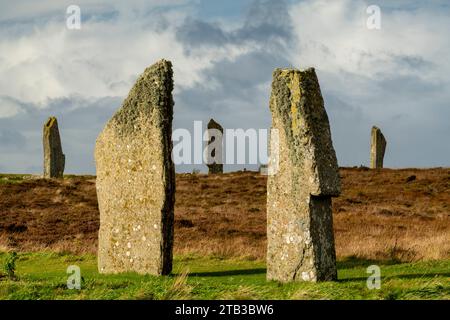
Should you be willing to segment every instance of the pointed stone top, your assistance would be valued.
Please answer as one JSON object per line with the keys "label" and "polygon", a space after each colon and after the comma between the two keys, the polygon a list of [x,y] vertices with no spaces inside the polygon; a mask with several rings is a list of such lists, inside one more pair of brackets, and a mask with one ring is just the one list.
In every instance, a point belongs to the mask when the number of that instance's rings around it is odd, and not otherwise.
{"label": "pointed stone top", "polygon": [[138,78],[136,82],[130,91],[128,96],[124,101],[121,107],[115,114],[108,125],[114,125],[119,128],[120,134],[129,134],[140,129],[137,119],[143,116],[150,118],[155,108],[160,111],[161,119],[154,123],[162,124],[171,122],[173,114],[172,110],[174,104],[171,92],[173,89],[173,78],[172,63],[166,59],[161,59],[149,67],[148,66]]}
{"label": "pointed stone top", "polygon": [[215,120],[211,118],[209,122],[208,123],[207,128],[210,129],[217,129],[223,131],[223,127],[217,122]]}
{"label": "pointed stone top", "polygon": [[[154,73],[154,70],[157,69],[161,69],[165,70],[172,69],[172,65],[171,61],[163,59],[160,59],[150,66],[145,69],[143,73],[143,75],[147,73]],[[142,75],[141,76],[142,78]]]}
{"label": "pointed stone top", "polygon": [[315,72],[315,68],[313,67],[309,67],[303,70],[298,69],[294,68],[276,68],[273,73],[280,73],[280,72],[285,74],[286,73],[294,72],[295,73],[308,73]]}
{"label": "pointed stone top", "polygon": [[371,134],[374,135],[378,135],[382,141],[384,141],[383,143],[385,143],[385,137],[384,136],[381,130],[381,129],[376,126],[373,126],[371,130]]}
{"label": "pointed stone top", "polygon": [[47,121],[45,125],[47,127],[51,127],[56,123],[57,125],[57,121],[56,117],[52,116],[50,116]]}

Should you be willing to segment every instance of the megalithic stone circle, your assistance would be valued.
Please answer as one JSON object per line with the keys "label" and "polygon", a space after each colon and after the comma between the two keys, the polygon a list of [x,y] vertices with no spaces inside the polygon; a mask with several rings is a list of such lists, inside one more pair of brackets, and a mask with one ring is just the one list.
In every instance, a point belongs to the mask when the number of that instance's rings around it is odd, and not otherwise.
{"label": "megalithic stone circle", "polygon": [[172,160],[172,141],[171,137],[173,113],[173,74],[171,61],[161,60],[146,69],[139,77],[120,108],[110,120],[97,138],[95,152],[97,176],[96,186],[100,213],[98,260],[99,273],[113,273],[133,271],[142,274],[165,275],[172,271],[172,259],[175,189],[175,172]]}
{"label": "megalithic stone circle", "polygon": [[[211,134],[208,141],[207,150],[208,153],[214,161],[211,163],[207,164],[208,168],[208,173],[211,174],[223,173],[222,150],[222,141],[223,127],[213,119],[210,119],[207,126],[208,132],[213,128],[221,133],[220,137],[217,137]],[[216,149],[220,147],[220,150]]]}
{"label": "megalithic stone circle", "polygon": [[52,116],[48,118],[44,125],[43,130],[43,140],[44,162],[44,178],[62,178],[63,176],[65,165],[65,155],[63,154],[60,136],[58,126],[57,118]]}
{"label": "megalithic stone circle", "polygon": [[386,147],[387,143],[385,138],[381,131],[378,127],[374,126],[373,126],[371,130],[371,155],[370,166],[372,169],[383,168],[383,164]]}
{"label": "megalithic stone circle", "polygon": [[[318,281],[333,280],[337,279],[336,259],[332,218],[331,197],[340,195],[340,180],[338,164],[332,142],[330,127],[317,76],[313,67],[303,71],[292,69],[276,69],[273,73],[272,90],[270,100],[270,108],[272,115],[272,129],[278,129],[278,169],[274,171],[270,169],[274,161],[269,161],[269,171],[267,193],[267,234],[268,240],[267,263],[267,279],[284,282],[297,281]],[[270,153],[270,159],[274,158],[274,154]]]}

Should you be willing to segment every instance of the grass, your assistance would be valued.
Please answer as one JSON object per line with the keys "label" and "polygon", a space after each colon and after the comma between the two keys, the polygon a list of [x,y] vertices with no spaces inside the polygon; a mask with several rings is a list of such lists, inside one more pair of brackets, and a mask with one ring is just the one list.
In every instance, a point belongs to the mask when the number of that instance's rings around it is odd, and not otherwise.
{"label": "grass", "polygon": [[[174,261],[174,275],[159,277],[129,273],[114,275],[101,275],[97,273],[96,256],[88,254],[79,256],[67,254],[39,252],[41,253],[20,253],[17,262],[16,280],[10,280],[6,277],[0,277],[0,299],[450,299],[450,260],[434,261],[396,264],[387,262],[377,262],[352,258],[338,262],[338,273],[339,281],[319,283],[297,283],[283,284],[265,281],[265,263],[259,260],[221,259],[210,257],[188,256],[177,256]],[[67,278],[66,270],[69,265],[76,265],[81,268],[82,282],[82,290],[70,290],[66,288]],[[369,290],[366,285],[367,276],[366,269],[370,264],[378,264],[381,269],[381,289]],[[0,262],[7,258],[7,253],[0,253]]]}
{"label": "grass", "polygon": [[31,175],[27,174],[0,174],[0,184],[5,184],[20,183],[24,181],[26,179],[31,177]]}

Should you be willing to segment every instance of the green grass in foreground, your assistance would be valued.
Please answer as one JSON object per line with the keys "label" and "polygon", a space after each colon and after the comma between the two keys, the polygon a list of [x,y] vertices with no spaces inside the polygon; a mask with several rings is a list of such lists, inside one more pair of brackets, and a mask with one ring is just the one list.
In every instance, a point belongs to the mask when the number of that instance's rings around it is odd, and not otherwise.
{"label": "green grass in foreground", "polygon": [[[395,264],[350,259],[338,263],[339,275],[339,282],[281,284],[276,282],[265,282],[265,262],[231,259],[223,259],[199,257],[176,257],[174,263],[174,275],[165,277],[145,276],[130,273],[115,275],[101,275],[97,272],[96,257],[91,255],[79,256],[51,253],[21,253],[16,263],[18,280],[10,280],[5,277],[0,278],[0,299],[450,299],[450,260],[441,261]],[[381,289],[368,290],[366,284],[367,276],[366,267],[374,263],[380,265],[382,276]],[[68,276],[65,271],[70,264],[80,266],[82,277],[82,290],[69,290],[66,285]],[[3,265],[7,255],[0,252],[0,261]]]}

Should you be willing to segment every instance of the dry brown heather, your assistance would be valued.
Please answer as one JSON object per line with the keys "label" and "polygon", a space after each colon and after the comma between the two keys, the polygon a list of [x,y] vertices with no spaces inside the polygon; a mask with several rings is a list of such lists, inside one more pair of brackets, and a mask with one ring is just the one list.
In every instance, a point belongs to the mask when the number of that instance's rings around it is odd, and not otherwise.
{"label": "dry brown heather", "polygon": [[[353,256],[370,259],[393,259],[403,261],[450,258],[450,169],[432,169],[374,170],[341,168],[343,194],[333,202],[334,225],[338,258]],[[239,256],[261,259],[265,259],[266,237],[266,177],[253,172],[242,172],[221,175],[183,174],[177,176],[177,194],[175,214],[175,253],[211,254],[223,256]],[[77,253],[86,252],[96,253],[99,219],[94,177],[74,177],[59,181],[31,180],[17,184],[0,184],[0,249],[31,250],[47,249]]]}

